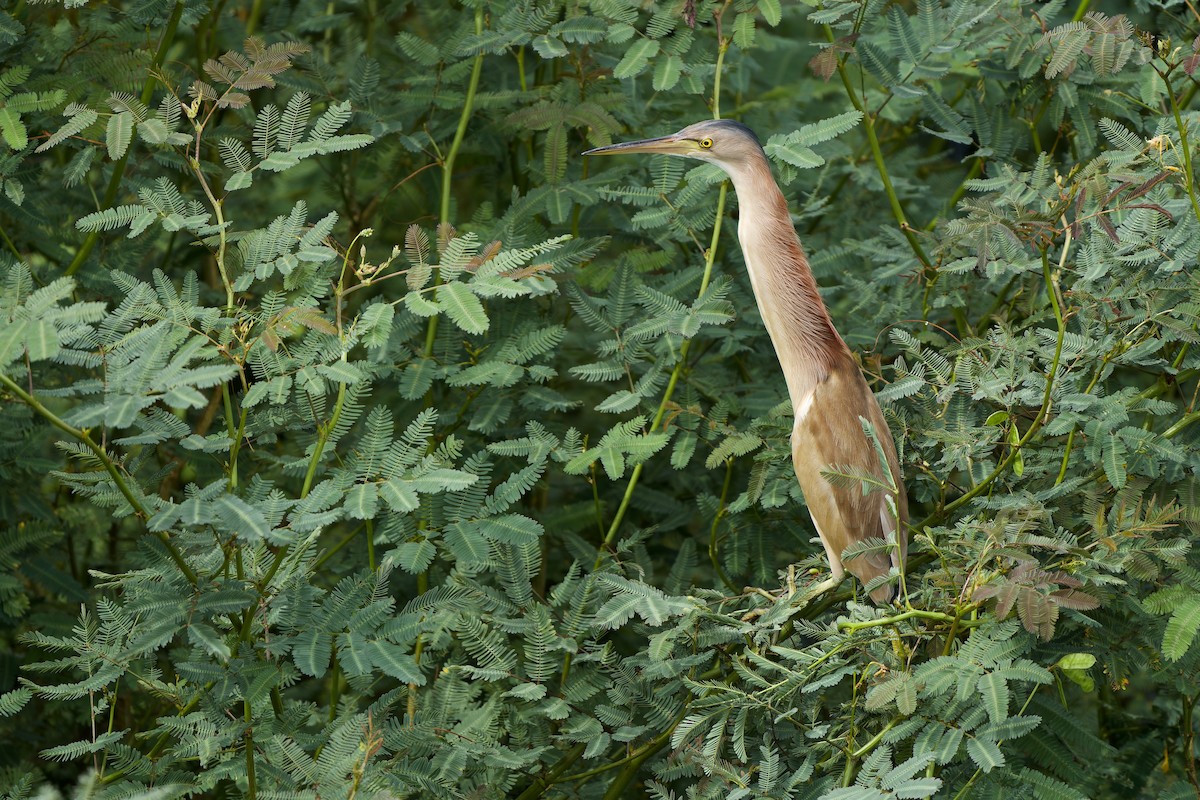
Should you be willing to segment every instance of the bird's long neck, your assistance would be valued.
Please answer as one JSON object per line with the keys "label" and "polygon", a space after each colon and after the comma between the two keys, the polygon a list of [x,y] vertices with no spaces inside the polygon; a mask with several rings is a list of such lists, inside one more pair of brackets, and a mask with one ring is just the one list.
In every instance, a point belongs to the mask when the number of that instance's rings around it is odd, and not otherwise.
{"label": "bird's long neck", "polygon": [[745,172],[733,178],[739,204],[738,234],[756,300],[786,379],[795,412],[801,414],[801,405],[839,360],[848,356],[848,349],[834,328],[792,223],[785,199],[774,180],[764,158],[760,169]]}

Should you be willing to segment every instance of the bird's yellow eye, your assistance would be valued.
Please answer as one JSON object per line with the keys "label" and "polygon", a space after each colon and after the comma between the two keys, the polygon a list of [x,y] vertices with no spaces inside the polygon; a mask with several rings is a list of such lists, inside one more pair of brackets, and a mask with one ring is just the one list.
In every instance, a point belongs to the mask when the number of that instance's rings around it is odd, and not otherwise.
{"label": "bird's yellow eye", "polygon": [[713,146],[713,139],[706,137],[698,141],[701,148],[708,149]]}

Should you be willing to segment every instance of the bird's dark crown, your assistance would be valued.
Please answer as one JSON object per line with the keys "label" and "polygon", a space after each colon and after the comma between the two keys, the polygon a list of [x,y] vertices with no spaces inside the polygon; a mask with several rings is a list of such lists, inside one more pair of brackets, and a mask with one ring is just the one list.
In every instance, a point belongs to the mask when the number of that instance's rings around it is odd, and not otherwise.
{"label": "bird's dark crown", "polygon": [[695,124],[695,128],[703,128],[705,132],[731,134],[738,135],[749,138],[761,147],[761,142],[753,129],[738,121],[726,119],[717,119]]}

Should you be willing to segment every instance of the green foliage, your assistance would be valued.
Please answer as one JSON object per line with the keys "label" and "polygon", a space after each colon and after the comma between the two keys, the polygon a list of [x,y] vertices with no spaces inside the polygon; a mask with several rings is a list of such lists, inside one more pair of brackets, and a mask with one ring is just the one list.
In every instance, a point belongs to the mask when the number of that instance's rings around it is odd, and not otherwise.
{"label": "green foliage", "polygon": [[[0,796],[662,798],[1184,797],[1195,794],[1200,614],[1197,477],[1200,208],[1195,177],[1197,20],[1170,3],[1105,4],[924,0],[623,2],[82,2],[70,0],[0,10],[0,480],[0,739]],[[820,598],[808,591],[826,567],[792,470],[788,397],[733,235],[735,198],[716,166],[662,157],[587,162],[578,152],[624,139],[664,134],[719,112],[759,131],[839,330],[860,359],[898,442],[912,515],[908,569],[897,605],[877,608],[851,582]],[[863,473],[831,463],[828,477],[864,492],[883,488]]]}

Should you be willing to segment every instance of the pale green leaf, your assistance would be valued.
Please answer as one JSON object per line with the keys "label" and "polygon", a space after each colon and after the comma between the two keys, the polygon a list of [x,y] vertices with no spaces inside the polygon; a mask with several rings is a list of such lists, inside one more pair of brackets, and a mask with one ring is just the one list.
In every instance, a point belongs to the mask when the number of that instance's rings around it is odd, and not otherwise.
{"label": "pale green leaf", "polygon": [[132,113],[128,111],[121,111],[110,116],[106,130],[106,146],[109,158],[113,160],[118,160],[124,156],[132,139],[134,127],[134,118]]}
{"label": "pale green leaf", "polygon": [[467,285],[457,282],[452,282],[439,287],[438,298],[440,305],[454,324],[468,333],[481,334],[488,330],[489,322],[487,315],[479,298],[473,294]]}

